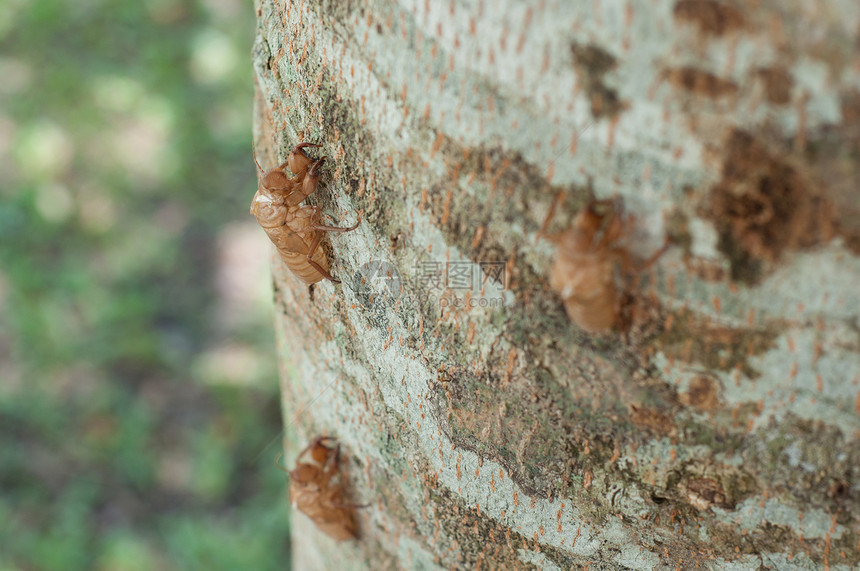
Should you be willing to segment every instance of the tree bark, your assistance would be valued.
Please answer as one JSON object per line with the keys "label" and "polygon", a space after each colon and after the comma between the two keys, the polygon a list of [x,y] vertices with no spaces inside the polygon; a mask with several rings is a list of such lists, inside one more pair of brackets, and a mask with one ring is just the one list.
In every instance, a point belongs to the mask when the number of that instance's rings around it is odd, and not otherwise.
{"label": "tree bark", "polygon": [[[319,188],[309,200],[345,227],[363,215],[359,229],[325,239],[333,274],[344,283],[322,282],[309,289],[272,256],[288,466],[311,437],[324,433],[340,441],[349,497],[372,505],[358,512],[361,540],[334,543],[300,513],[293,516],[294,566],[299,569],[493,568],[526,569],[854,569],[860,564],[860,418],[860,190],[860,7],[855,0],[736,3],[710,0],[551,2],[456,0],[448,2],[306,1],[258,4],[256,145],[263,167],[279,164],[298,141],[318,142],[327,160]],[[551,240],[592,200],[609,198],[631,216],[619,246],[640,261],[670,243],[653,268],[637,277],[618,265],[617,324],[610,330],[590,334],[568,316],[548,277],[559,253]]]}

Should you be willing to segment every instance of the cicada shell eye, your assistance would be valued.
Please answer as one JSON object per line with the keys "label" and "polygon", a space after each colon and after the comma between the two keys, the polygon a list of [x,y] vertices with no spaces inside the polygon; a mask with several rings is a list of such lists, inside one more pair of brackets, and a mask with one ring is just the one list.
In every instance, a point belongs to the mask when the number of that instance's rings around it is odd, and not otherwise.
{"label": "cicada shell eye", "polygon": [[320,464],[325,464],[330,455],[330,454],[334,453],[334,449],[326,446],[319,441],[311,450],[311,456],[314,460]]}

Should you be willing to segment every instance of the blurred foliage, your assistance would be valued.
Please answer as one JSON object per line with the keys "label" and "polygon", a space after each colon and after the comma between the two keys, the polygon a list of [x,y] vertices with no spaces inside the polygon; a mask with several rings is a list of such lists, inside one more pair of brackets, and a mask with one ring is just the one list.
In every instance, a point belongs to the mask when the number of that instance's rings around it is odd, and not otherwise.
{"label": "blurred foliage", "polygon": [[249,55],[254,31],[254,4],[240,0],[85,0],[6,0],[0,4],[0,491],[0,569],[70,570],[219,569],[284,569],[289,557],[284,475],[272,466],[281,429],[267,265],[265,238],[247,214],[256,179],[249,147],[253,82]]}

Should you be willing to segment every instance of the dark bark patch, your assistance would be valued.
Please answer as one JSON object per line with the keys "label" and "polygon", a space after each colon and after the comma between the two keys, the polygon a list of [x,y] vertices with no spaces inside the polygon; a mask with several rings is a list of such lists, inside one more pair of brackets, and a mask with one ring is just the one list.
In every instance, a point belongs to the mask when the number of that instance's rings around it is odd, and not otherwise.
{"label": "dark bark patch", "polygon": [[685,496],[688,503],[698,510],[703,511],[708,509],[713,506],[729,509],[733,509],[734,506],[730,503],[726,492],[718,481],[710,478],[691,478],[679,484],[679,488]]}
{"label": "dark bark patch", "polygon": [[845,245],[854,253],[860,256],[860,201],[857,196],[860,185],[860,90],[854,88],[841,93],[841,121],[824,127],[809,135],[804,158],[807,162],[809,175],[812,180],[826,190],[828,199],[833,205],[835,232],[845,240]]}
{"label": "dark bark patch", "polygon": [[[760,474],[761,480],[767,482],[771,490],[784,490],[798,506],[814,505],[833,513],[838,513],[841,523],[851,522],[855,525],[860,523],[860,497],[857,483],[860,478],[860,448],[854,438],[844,436],[839,429],[818,421],[810,421],[788,414],[781,425],[773,424],[762,437],[761,445],[748,447],[745,456],[746,466]],[[840,486],[840,482],[850,483],[846,489]]]}
{"label": "dark bark patch", "polygon": [[[775,340],[781,333],[780,323],[773,324],[766,328],[732,328],[712,321],[689,310],[682,310],[672,314],[672,327],[664,330],[656,346],[669,358],[688,363],[699,362],[708,369],[725,371],[738,370],[748,378],[756,378],[761,374],[748,363],[750,358],[767,352],[775,346]],[[693,395],[687,395],[691,405],[704,408],[716,399],[715,389],[703,386]]]}
{"label": "dark bark patch", "polygon": [[657,495],[662,497],[667,496],[690,506],[699,512],[706,511],[713,507],[717,507],[728,510],[734,510],[737,504],[759,491],[754,477],[740,468],[698,460],[689,462],[671,476],[666,483],[666,489]]}
{"label": "dark bark patch", "polygon": [[583,86],[590,99],[592,115],[596,118],[614,117],[627,108],[627,103],[621,100],[616,90],[606,84],[605,75],[616,66],[617,62],[616,58],[606,51],[596,45],[572,43],[571,48],[578,80]]}
{"label": "dark bark patch", "polygon": [[731,96],[737,93],[738,88],[735,83],[721,78],[709,72],[689,66],[677,68],[669,68],[664,71],[664,76],[674,86],[699,96],[715,99]]}
{"label": "dark bark patch", "polygon": [[677,427],[670,417],[655,408],[639,405],[631,404],[628,406],[630,414],[630,419],[633,425],[651,432],[657,435],[664,436],[676,437],[678,433]]}
{"label": "dark bark patch", "polygon": [[679,395],[679,399],[683,404],[707,411],[715,410],[718,406],[719,402],[718,398],[720,388],[717,380],[708,376],[702,375],[698,375],[690,380],[687,391]]}
{"label": "dark bark patch", "polygon": [[787,105],[791,100],[791,96],[794,85],[794,81],[792,76],[786,68],[779,66],[774,67],[766,67],[758,68],[755,72],[756,76],[760,79],[763,85],[766,98],[771,103],[777,105]]}
{"label": "dark bark patch", "polygon": [[832,207],[793,165],[769,151],[765,145],[745,131],[736,130],[731,133],[726,146],[721,180],[712,188],[709,207],[701,213],[713,219],[720,234],[718,247],[730,259],[732,280],[755,284],[762,278],[765,264],[777,261],[785,252],[809,248],[827,241],[833,236]]}
{"label": "dark bark patch", "polygon": [[[529,537],[501,524],[484,514],[477,508],[465,505],[444,488],[438,487],[430,491],[430,503],[434,513],[435,523],[445,532],[444,536],[456,540],[458,559],[454,560],[449,556],[444,558],[444,563],[450,568],[477,569],[491,568],[496,569],[538,569],[535,565],[523,561],[520,557],[520,550],[524,549],[541,553],[545,558],[561,568],[568,569],[579,568],[589,562],[584,559],[567,553],[559,549],[540,543],[540,537]],[[525,504],[518,509],[528,509]]]}
{"label": "dark bark patch", "polygon": [[[577,416],[580,426],[571,421],[569,416],[552,411],[562,404],[519,378],[511,380],[486,372],[480,378],[466,372],[451,371],[434,396],[435,412],[446,434],[458,447],[472,451],[479,456],[491,458],[505,467],[506,472],[528,496],[546,498],[559,494],[566,496],[571,485],[570,473],[581,473],[586,463],[581,456],[590,413],[583,409]],[[608,452],[595,442],[590,459]]]}
{"label": "dark bark patch", "polygon": [[[549,205],[559,192],[564,191],[567,197],[559,211],[559,217],[573,217],[581,202],[580,189],[563,188],[546,181],[546,171],[525,160],[520,154],[511,152],[506,153],[499,147],[464,147],[451,139],[440,137],[440,147],[448,167],[448,174],[431,182],[426,188],[426,198],[422,199],[422,208],[430,210],[440,230],[444,232],[447,241],[477,261],[506,261],[511,255],[510,249],[494,229],[507,227],[514,221],[525,223],[527,231],[538,231],[540,224],[533,215],[537,207]],[[483,227],[480,235],[475,234]]]}
{"label": "dark bark patch", "polygon": [[678,21],[692,24],[698,27],[703,33],[720,36],[732,31],[744,28],[745,22],[742,12],[729,4],[712,0],[681,0],[675,4],[673,11],[674,18]]}

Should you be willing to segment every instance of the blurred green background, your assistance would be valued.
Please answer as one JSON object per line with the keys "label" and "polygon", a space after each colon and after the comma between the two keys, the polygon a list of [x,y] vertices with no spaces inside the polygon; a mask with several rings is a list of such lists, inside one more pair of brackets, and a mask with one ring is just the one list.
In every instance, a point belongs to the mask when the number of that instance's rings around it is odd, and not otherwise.
{"label": "blurred green background", "polygon": [[284,474],[273,467],[281,430],[272,324],[268,242],[247,211],[257,181],[250,150],[253,83],[250,54],[255,26],[251,0],[1,0],[0,5],[0,570],[284,569],[290,563]]}

